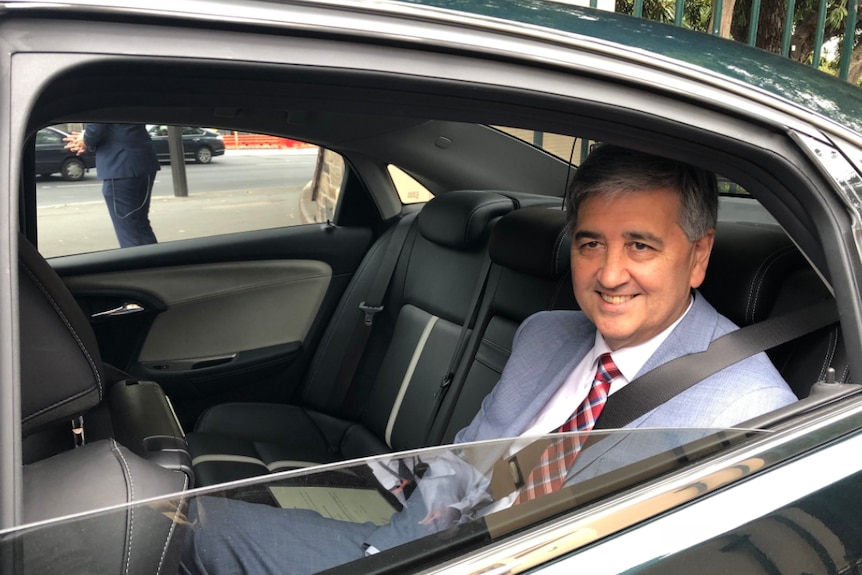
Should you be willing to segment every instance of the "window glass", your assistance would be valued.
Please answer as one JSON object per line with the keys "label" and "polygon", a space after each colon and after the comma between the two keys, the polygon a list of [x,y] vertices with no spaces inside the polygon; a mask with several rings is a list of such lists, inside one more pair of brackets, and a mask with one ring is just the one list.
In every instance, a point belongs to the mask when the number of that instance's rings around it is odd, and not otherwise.
{"label": "window glass", "polygon": [[[343,159],[336,153],[301,142],[267,135],[241,133],[206,127],[180,127],[185,163],[182,167],[186,183],[186,192],[175,182],[178,175],[170,162],[168,125],[149,125],[146,129],[157,154],[159,169],[155,174],[148,216],[155,238],[159,243],[325,221],[333,217],[345,172]],[[36,159],[37,220],[40,252],[47,257],[75,254],[118,248],[120,243],[103,190],[96,156],[91,150],[79,156],[65,149],[63,139],[69,132],[82,130],[82,123],[43,128],[37,134]],[[115,210],[117,218],[125,215]]]}
{"label": "window glass", "polygon": [[582,138],[576,138],[572,136],[547,132],[499,126],[493,126],[497,129],[521,140],[529,143],[565,161],[578,165],[587,155],[594,141]]}
{"label": "window glass", "polygon": [[387,166],[389,174],[395,186],[400,199],[403,204],[423,203],[428,201],[434,196],[431,192],[421,184],[408,174],[396,166],[391,164]]}
{"label": "window glass", "polygon": [[[82,557],[118,554],[118,550],[87,534],[101,532],[124,521],[130,507],[143,522],[157,513],[174,522],[178,535],[170,539],[174,553],[209,566],[223,560],[231,572],[250,571],[262,564],[274,571],[301,553],[305,559],[302,567],[311,574],[354,560],[338,573],[380,573],[382,567],[397,572],[415,572],[438,562],[466,556],[479,544],[486,545],[596,501],[609,498],[640,483],[697,466],[700,460],[732,449],[764,433],[751,430],[657,429],[591,432],[591,444],[577,459],[601,458],[612,462],[602,466],[576,463],[562,487],[546,495],[529,497],[522,483],[539,454],[569,437],[583,444],[587,435],[568,434],[483,442],[372,457],[319,469],[308,468],[262,477],[218,491],[212,490],[178,499],[177,495],[40,524],[18,535],[25,541],[58,541],[45,557],[55,563],[72,550]],[[550,546],[522,552],[534,564],[555,559],[558,555],[707,494],[766,466],[765,460],[749,459],[742,465],[719,469],[688,489],[644,488],[642,497],[629,499],[627,506],[606,511],[601,521],[588,515],[580,523],[588,526],[563,546],[557,533]],[[142,531],[139,536],[154,548],[166,545],[162,531]],[[374,561],[359,561],[370,546],[384,553]],[[76,538],[62,537],[70,528],[86,536]],[[246,541],[251,540],[264,553],[250,552]],[[481,565],[488,570],[499,565]],[[385,553],[396,546],[399,552]]]}
{"label": "window glass", "polygon": [[[535,146],[559,158],[578,166],[586,157],[597,142],[586,138],[577,138],[567,135],[531,130],[498,126],[494,126],[494,128]],[[718,180],[719,191],[720,195],[737,196],[748,196],[749,194],[743,187],[728,179],[719,175]]]}

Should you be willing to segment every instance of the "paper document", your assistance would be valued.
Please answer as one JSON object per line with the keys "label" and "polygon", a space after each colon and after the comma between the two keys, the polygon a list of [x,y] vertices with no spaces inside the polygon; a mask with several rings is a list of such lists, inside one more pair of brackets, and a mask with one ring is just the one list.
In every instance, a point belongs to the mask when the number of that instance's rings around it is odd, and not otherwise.
{"label": "paper document", "polygon": [[387,524],[395,510],[377,490],[353,488],[299,486],[270,486],[269,488],[280,507],[306,509],[313,510],[325,517],[356,523],[372,522],[378,525]]}

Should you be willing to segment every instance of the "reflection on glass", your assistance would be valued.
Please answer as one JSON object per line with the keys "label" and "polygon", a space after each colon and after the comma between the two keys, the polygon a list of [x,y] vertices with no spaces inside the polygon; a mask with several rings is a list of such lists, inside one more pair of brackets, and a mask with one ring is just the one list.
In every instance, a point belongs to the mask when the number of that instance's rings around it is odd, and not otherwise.
{"label": "reflection on glass", "polygon": [[[129,514],[160,514],[175,523],[175,533],[168,544],[190,573],[255,572],[312,573],[347,563],[350,574],[388,565],[413,568],[449,559],[479,544],[484,544],[606,498],[646,481],[671,473],[744,441],[757,432],[741,430],[667,429],[593,432],[587,438],[561,489],[532,500],[519,500],[518,494],[543,450],[562,439],[563,434],[440,447],[297,470],[121,508],[22,529],[17,532],[3,534],[5,545],[16,538],[20,541],[54,542],[48,555],[100,553],[98,541],[85,537],[68,538],[67,533],[100,533],[107,525],[124,526]],[[653,499],[648,513],[659,513],[746,475],[761,464],[725,469],[711,478]],[[138,544],[149,544],[146,533],[136,533]],[[590,541],[581,537],[579,545]]]}

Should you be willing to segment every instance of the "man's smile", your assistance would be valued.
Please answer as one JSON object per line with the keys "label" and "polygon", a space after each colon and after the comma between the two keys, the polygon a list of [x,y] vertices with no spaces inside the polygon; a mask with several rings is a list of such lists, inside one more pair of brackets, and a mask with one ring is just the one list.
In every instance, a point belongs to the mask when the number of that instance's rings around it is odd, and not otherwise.
{"label": "man's smile", "polygon": [[621,304],[627,302],[631,300],[637,296],[631,295],[618,295],[614,296],[599,292],[600,297],[607,303],[616,304]]}

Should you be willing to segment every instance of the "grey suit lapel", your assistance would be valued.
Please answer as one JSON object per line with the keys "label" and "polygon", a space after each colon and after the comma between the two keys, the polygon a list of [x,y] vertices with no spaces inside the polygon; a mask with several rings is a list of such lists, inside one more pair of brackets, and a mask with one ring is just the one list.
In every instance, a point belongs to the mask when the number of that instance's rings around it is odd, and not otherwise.
{"label": "grey suit lapel", "polygon": [[[708,347],[715,332],[718,319],[718,314],[698,291],[689,312],[659,347],[637,374],[638,377],[667,362],[683,355],[703,351]],[[576,473],[580,473],[599,460],[612,448],[628,436],[620,433],[608,437],[596,443],[577,457],[575,464]],[[638,427],[630,425],[627,427]]]}
{"label": "grey suit lapel", "polygon": [[565,382],[572,371],[594,345],[595,328],[588,330],[588,335],[580,336],[573,334],[572,338],[557,351],[539,378],[533,379],[536,383],[533,389],[532,398],[529,404],[520,408],[513,416],[512,436],[519,435],[525,432],[528,426],[533,420],[547,405],[553,396]]}

